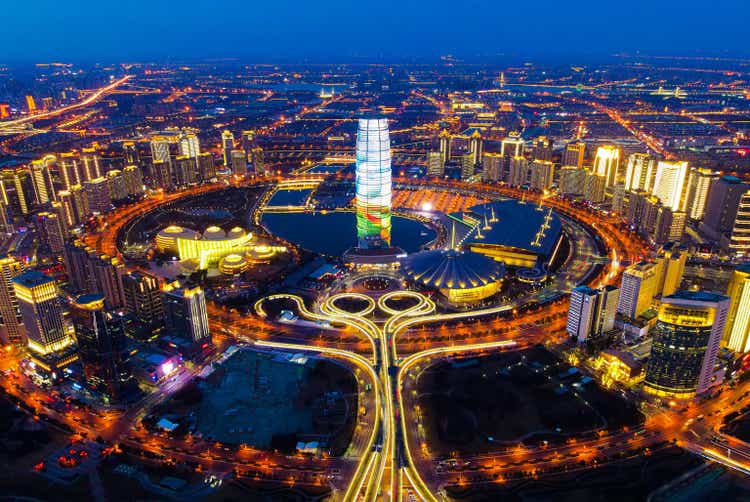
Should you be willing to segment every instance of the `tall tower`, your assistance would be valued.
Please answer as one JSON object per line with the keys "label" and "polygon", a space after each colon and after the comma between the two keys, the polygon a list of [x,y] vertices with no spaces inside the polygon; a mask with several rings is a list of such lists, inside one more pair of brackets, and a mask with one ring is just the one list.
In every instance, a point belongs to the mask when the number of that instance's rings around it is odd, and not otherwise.
{"label": "tall tower", "polygon": [[228,130],[224,130],[221,135],[221,141],[223,156],[223,160],[225,168],[228,168],[231,164],[231,152],[234,148],[234,137],[232,133]]}
{"label": "tall tower", "polygon": [[592,173],[605,177],[605,187],[613,186],[617,181],[619,172],[620,154],[620,150],[617,146],[608,145],[606,146],[600,146],[597,150],[592,169]]}
{"label": "tall tower", "polygon": [[57,288],[54,279],[38,271],[27,271],[14,279],[14,287],[24,325],[27,331],[29,349],[39,355],[46,355],[63,349],[72,344],[72,338],[65,332],[62,312],[59,302]]}
{"label": "tall tower", "polygon": [[120,314],[111,315],[104,311],[104,297],[99,294],[91,294],[78,297],[71,305],[71,318],[77,338],[79,347],[79,357],[83,364],[83,371],[86,382],[90,387],[107,395],[109,399],[116,399],[121,396],[125,386],[132,378],[125,358],[126,348],[123,320]]}
{"label": "tall tower", "polygon": [[356,146],[356,205],[358,241],[361,248],[389,247],[391,230],[391,190],[392,180],[390,143],[387,119],[359,119]]}
{"label": "tall tower", "polygon": [[744,353],[750,351],[750,263],[746,263],[736,268],[733,272],[726,294],[730,297],[731,301],[729,311],[726,331],[724,335],[724,342],[727,347],[732,350],[739,353]]}
{"label": "tall tower", "polygon": [[20,275],[24,271],[24,267],[23,263],[10,256],[0,258],[0,316],[2,319],[2,326],[0,326],[0,340],[3,344],[8,343],[19,345],[25,345],[25,330],[23,325],[13,284],[13,279]]}
{"label": "tall tower", "polygon": [[663,161],[658,162],[653,191],[653,195],[659,198],[662,204],[672,209],[672,211],[680,211],[684,209],[684,199],[683,195],[687,178],[688,170],[688,163],[683,161],[679,162]]}
{"label": "tall tower", "polygon": [[176,283],[165,285],[164,292],[164,318],[167,332],[184,336],[192,342],[198,344],[210,344],[211,340],[205,301],[205,294],[200,287],[183,287]]}
{"label": "tall tower", "polygon": [[679,291],[674,294],[663,298],[657,320],[651,354],[646,370],[644,391],[659,396],[686,399],[702,393],[722,381],[714,379],[715,375],[714,367],[717,359],[719,347],[726,324],[730,303],[730,299],[726,296],[708,292]]}

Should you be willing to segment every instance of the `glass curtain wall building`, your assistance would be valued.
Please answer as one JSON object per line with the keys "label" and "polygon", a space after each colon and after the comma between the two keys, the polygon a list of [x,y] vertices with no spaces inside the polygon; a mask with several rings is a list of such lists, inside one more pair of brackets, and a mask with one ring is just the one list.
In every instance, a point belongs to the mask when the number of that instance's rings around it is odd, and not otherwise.
{"label": "glass curtain wall building", "polygon": [[356,207],[358,246],[365,249],[389,247],[391,232],[391,191],[392,179],[390,143],[387,119],[359,119],[356,146]]}

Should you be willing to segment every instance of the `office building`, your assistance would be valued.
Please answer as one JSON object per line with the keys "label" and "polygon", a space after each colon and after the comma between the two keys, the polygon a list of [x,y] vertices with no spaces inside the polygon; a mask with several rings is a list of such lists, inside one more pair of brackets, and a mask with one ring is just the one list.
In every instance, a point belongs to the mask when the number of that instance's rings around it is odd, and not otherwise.
{"label": "office building", "polygon": [[634,319],[642,314],[652,306],[653,300],[661,291],[663,267],[661,263],[647,262],[643,261],[627,268],[623,273],[618,302],[617,312],[632,319]]}
{"label": "office building", "polygon": [[664,245],[659,251],[656,261],[661,263],[662,269],[660,291],[661,296],[664,297],[674,294],[680,287],[683,277],[688,254],[688,250],[679,247],[677,243],[672,242]]}
{"label": "office building", "polygon": [[451,143],[452,139],[450,134],[447,130],[443,129],[440,133],[439,138],[439,150],[443,164],[449,162],[451,157]]}
{"label": "office building", "polygon": [[211,343],[204,293],[200,287],[184,287],[177,283],[173,283],[165,286],[164,291],[164,319],[167,333],[183,336],[194,343],[202,345]]}
{"label": "office building", "polygon": [[531,162],[529,167],[530,177],[530,188],[534,190],[542,192],[551,189],[554,175],[554,165],[551,161],[535,160]]}
{"label": "office building", "polygon": [[87,192],[82,185],[72,185],[70,191],[76,211],[81,222],[85,221],[91,213],[89,205]]}
{"label": "office building", "polygon": [[390,247],[391,223],[391,187],[392,183],[390,142],[387,119],[359,119],[356,146],[356,210],[359,248]]}
{"label": "office building", "polygon": [[173,175],[174,183],[177,187],[184,188],[196,184],[198,176],[197,169],[197,162],[195,158],[180,155],[175,158],[173,169]]}
{"label": "office building", "polygon": [[246,130],[241,132],[241,149],[245,151],[247,155],[247,162],[252,162],[252,153],[256,146],[255,135],[255,131],[251,130]]}
{"label": "office building", "polygon": [[247,153],[243,150],[232,150],[230,156],[231,154],[231,167],[233,175],[242,177],[247,174]]}
{"label": "office building", "polygon": [[640,190],[651,191],[653,187],[656,174],[656,161],[651,155],[643,153],[633,153],[628,158],[625,174],[625,190],[630,191]]}
{"label": "office building", "polygon": [[505,138],[501,142],[501,155],[506,156],[513,158],[519,157],[523,156],[524,152],[524,141],[520,137],[514,136],[510,136]]}
{"label": "office building", "polygon": [[585,143],[581,142],[577,142],[575,143],[569,143],[565,148],[562,154],[561,163],[562,167],[568,167],[572,166],[581,169],[583,167],[585,156]]}
{"label": "office building", "polygon": [[518,156],[510,159],[510,166],[506,182],[511,186],[522,186],[529,182],[529,161],[524,157]]}
{"label": "office building", "polygon": [[70,315],[78,343],[79,360],[82,362],[84,379],[88,387],[99,393],[103,394],[105,402],[118,400],[132,383],[132,376],[127,359],[127,348],[122,315],[106,312],[104,298],[101,294],[89,294],[80,296],[71,303]]}
{"label": "office building", "polygon": [[22,320],[14,287],[13,280],[24,272],[25,268],[23,263],[10,256],[0,257],[0,320],[2,324],[0,327],[0,339],[3,345],[9,344],[13,344],[17,346],[26,346],[26,335]]}
{"label": "office building", "polygon": [[718,241],[724,236],[730,235],[734,227],[741,199],[748,189],[748,185],[735,176],[724,176],[713,183],[709,191],[702,222],[699,229],[711,239]]}
{"label": "office building", "polygon": [[712,185],[715,181],[719,179],[719,174],[708,169],[698,168],[690,168],[688,176],[686,200],[685,208],[688,213],[689,218],[696,221],[701,221],[704,215],[709,193]]}
{"label": "office building", "polygon": [[483,149],[483,140],[479,131],[475,129],[470,138],[469,145],[469,152],[470,152],[473,165],[475,166],[479,165],[482,159]]}
{"label": "office building", "polygon": [[223,164],[225,168],[229,168],[231,165],[231,152],[234,148],[234,138],[232,133],[228,130],[224,130],[221,135],[221,141],[223,156]]}
{"label": "office building", "polygon": [[160,285],[157,277],[141,272],[135,271],[122,276],[123,293],[126,311],[153,333],[160,331],[163,326],[164,318],[164,312]]}
{"label": "office building", "polygon": [[592,339],[597,338],[613,330],[619,295],[619,290],[611,286],[607,286],[597,290],[586,286],[578,286],[571,291],[566,330],[571,337],[575,338],[580,343],[584,343]]}
{"label": "office building", "polygon": [[662,299],[654,334],[650,358],[647,365],[644,387],[645,391],[656,396],[672,399],[688,399],[705,392],[722,380],[715,370],[719,348],[726,323],[731,299],[723,295],[707,292],[680,291]]}
{"label": "office building", "polygon": [[606,182],[606,178],[605,176],[589,172],[585,175],[584,180],[583,195],[584,199],[596,204],[603,202],[605,198]]}
{"label": "office building", "polygon": [[18,301],[21,317],[26,330],[29,350],[38,355],[45,355],[63,350],[72,344],[73,340],[65,330],[62,312],[59,301],[57,288],[54,279],[38,271],[26,271],[13,279],[15,294]]}
{"label": "office building", "polygon": [[99,161],[99,156],[94,148],[83,148],[81,152],[80,159],[79,168],[82,181],[88,181],[100,178],[102,174]]}
{"label": "office building", "polygon": [[659,161],[658,164],[652,194],[658,198],[664,206],[669,207],[674,212],[684,210],[685,204],[685,192],[688,170],[688,162]]}
{"label": "office building", "polygon": [[724,345],[728,348],[738,353],[745,353],[750,351],[750,263],[746,263],[734,269],[729,283],[726,294],[730,299],[730,304],[728,316],[727,327],[724,337]]}
{"label": "office building", "polygon": [[88,263],[90,250],[83,241],[77,240],[65,244],[63,250],[63,258],[70,288],[74,293],[84,293],[94,291],[94,285],[93,278],[90,272]]}
{"label": "office building", "polygon": [[62,253],[65,241],[66,233],[60,218],[57,213],[44,211],[37,214],[35,220],[38,233],[41,241],[51,253],[56,254]]}
{"label": "office building", "polygon": [[605,187],[613,186],[618,181],[620,158],[620,151],[619,147],[609,145],[598,147],[592,168],[592,173],[604,177]]}
{"label": "office building", "polygon": [[200,149],[199,140],[195,133],[188,132],[183,132],[178,139],[178,147],[179,155],[194,159],[196,159],[200,153]]}
{"label": "office building", "polygon": [[122,171],[115,169],[108,172],[106,177],[107,183],[107,190],[112,201],[121,201],[127,198],[129,194],[127,189],[125,180]]}
{"label": "office building", "polygon": [[136,165],[130,165],[123,168],[122,175],[127,195],[135,197],[140,196],[144,190],[142,174],[141,169]]}
{"label": "office building", "polygon": [[30,177],[34,193],[34,201],[39,205],[48,203],[57,199],[53,183],[51,167],[55,164],[56,158],[50,155],[45,157],[44,159],[32,161],[29,169],[30,173]]}
{"label": "office building", "polygon": [[105,214],[111,210],[111,201],[107,181],[104,177],[99,177],[84,183],[89,209],[92,212],[96,214]]}
{"label": "office building", "polygon": [[427,172],[428,176],[437,177],[443,178],[445,169],[442,152],[431,152],[433,151],[427,153]]}
{"label": "office building", "polygon": [[123,156],[127,165],[140,165],[140,154],[137,146],[135,142],[131,141],[126,141],[122,143]]}
{"label": "office building", "polygon": [[739,202],[735,220],[729,239],[722,239],[722,247],[728,250],[732,256],[742,258],[750,256],[750,188],[742,195]]}
{"label": "office building", "polygon": [[587,171],[584,169],[572,166],[564,166],[560,169],[559,180],[559,190],[562,195],[578,196],[583,195],[585,182]]}
{"label": "office building", "polygon": [[531,157],[533,161],[552,162],[554,143],[552,139],[545,136],[539,136],[533,140],[531,147]]}
{"label": "office building", "polygon": [[624,185],[617,184],[613,189],[612,194],[611,205],[612,211],[619,215],[624,215],[628,206],[629,194],[626,190]]}
{"label": "office building", "polygon": [[470,178],[474,175],[476,165],[474,162],[474,155],[471,153],[467,153],[461,156],[461,177],[464,181]]}
{"label": "office building", "polygon": [[171,162],[170,147],[170,140],[164,137],[153,137],[150,142],[150,146],[152,161],[152,165],[160,162],[169,164]]}
{"label": "office building", "polygon": [[205,182],[215,178],[216,176],[216,170],[214,161],[213,157],[211,153],[205,152],[207,153],[201,153],[198,157],[198,167],[199,179],[201,182]]}
{"label": "office building", "polygon": [[173,176],[173,170],[170,162],[157,161],[152,164],[152,183],[155,188],[165,191],[172,191],[175,187]]}
{"label": "office building", "polygon": [[30,95],[25,96],[28,112],[30,114],[35,114],[37,111],[37,106],[34,97]]}
{"label": "office building", "polygon": [[89,293],[100,293],[104,296],[105,302],[105,306],[108,310],[123,308],[125,305],[122,278],[126,273],[124,265],[118,258],[99,253],[93,249],[89,249],[87,266],[91,279],[87,280]]}
{"label": "office building", "polygon": [[497,153],[489,153],[485,152],[483,156],[482,169],[482,180],[486,182],[497,182],[501,180],[503,172],[504,157]]}
{"label": "office building", "polygon": [[20,221],[29,214],[34,197],[34,192],[29,173],[23,168],[16,169],[4,169],[0,170],[0,191],[1,201],[8,211],[10,219]]}
{"label": "office building", "polygon": [[657,214],[653,236],[654,243],[663,244],[669,242],[680,242],[683,237],[687,220],[687,213],[680,211],[674,211],[669,207],[660,205],[657,209]]}

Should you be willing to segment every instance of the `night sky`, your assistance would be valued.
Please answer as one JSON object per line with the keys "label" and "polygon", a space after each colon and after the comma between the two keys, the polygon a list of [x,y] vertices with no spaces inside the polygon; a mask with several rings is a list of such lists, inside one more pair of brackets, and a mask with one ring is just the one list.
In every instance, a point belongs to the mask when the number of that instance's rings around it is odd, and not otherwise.
{"label": "night sky", "polygon": [[345,61],[360,58],[431,58],[450,53],[462,58],[542,55],[567,59],[604,56],[617,52],[641,52],[652,55],[747,55],[750,51],[750,3],[746,0],[633,0],[628,2],[607,0],[529,1],[474,0],[464,1],[318,0],[220,1],[192,0],[171,1],[149,0],[46,0],[30,1],[6,0],[0,12],[3,40],[0,62],[52,60],[74,61],[119,60],[129,59],[182,60],[222,57],[252,58],[258,61]]}

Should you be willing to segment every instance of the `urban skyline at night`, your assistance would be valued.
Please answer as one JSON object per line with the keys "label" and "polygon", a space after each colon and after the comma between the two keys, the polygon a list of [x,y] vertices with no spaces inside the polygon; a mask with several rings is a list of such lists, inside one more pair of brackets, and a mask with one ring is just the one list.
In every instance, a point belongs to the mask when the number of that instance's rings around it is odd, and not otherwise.
{"label": "urban skyline at night", "polygon": [[50,3],[6,5],[3,29],[10,42],[0,57],[0,446],[0,492],[13,500],[286,500],[348,502],[448,502],[502,500],[742,500],[750,496],[750,65],[745,24],[750,8],[737,1],[596,3],[398,2],[202,2]]}

